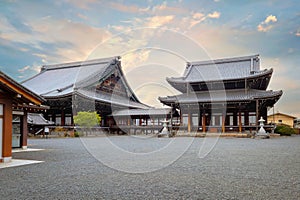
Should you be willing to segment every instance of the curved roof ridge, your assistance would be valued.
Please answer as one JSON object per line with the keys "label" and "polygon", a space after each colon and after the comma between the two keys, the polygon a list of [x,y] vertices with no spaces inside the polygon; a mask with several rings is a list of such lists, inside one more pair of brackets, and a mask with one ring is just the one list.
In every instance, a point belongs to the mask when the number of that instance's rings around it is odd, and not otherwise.
{"label": "curved roof ridge", "polygon": [[70,62],[56,64],[46,65],[42,66],[41,70],[48,70],[64,68],[72,67],[80,67],[95,64],[103,64],[112,62],[121,58],[120,56],[116,56],[112,57],[96,59],[82,61]]}
{"label": "curved roof ridge", "polygon": [[259,56],[259,54],[254,54],[256,55],[244,56],[238,57],[226,58],[216,59],[201,61],[193,61],[188,63],[192,66],[198,65],[197,66],[201,65],[216,64],[231,62],[236,62],[248,60],[252,58],[258,58]]}

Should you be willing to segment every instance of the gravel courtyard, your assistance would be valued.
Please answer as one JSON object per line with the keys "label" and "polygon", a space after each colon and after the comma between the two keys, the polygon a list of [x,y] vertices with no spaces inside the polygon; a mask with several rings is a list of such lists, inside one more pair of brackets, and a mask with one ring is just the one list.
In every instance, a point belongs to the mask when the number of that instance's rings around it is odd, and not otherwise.
{"label": "gravel courtyard", "polygon": [[[29,139],[28,144],[29,148],[42,148],[44,151],[14,153],[13,158],[45,161],[43,163],[0,169],[0,187],[1,199],[300,199],[300,136],[292,136],[265,140],[259,139],[217,138],[193,138],[191,145],[176,159],[167,165],[160,166],[160,169],[151,171],[151,167],[162,162],[172,156],[173,150],[158,156],[157,162],[138,161],[134,159],[110,154],[110,148],[102,148],[99,156],[94,154],[98,149],[89,148],[84,140],[77,138],[49,139]],[[88,138],[89,141],[96,141],[100,145],[104,146],[107,140],[127,152],[144,154],[169,147],[168,144],[174,139],[166,138],[137,138],[126,136],[113,136],[108,138],[103,137]],[[115,166],[122,167],[122,163],[126,166],[150,166],[147,170],[152,172],[128,173],[100,162],[98,156],[109,158],[114,161]],[[216,143],[208,154],[200,159],[199,154],[200,147],[209,142]],[[183,149],[181,143],[187,142],[187,138],[177,138],[172,148]]]}

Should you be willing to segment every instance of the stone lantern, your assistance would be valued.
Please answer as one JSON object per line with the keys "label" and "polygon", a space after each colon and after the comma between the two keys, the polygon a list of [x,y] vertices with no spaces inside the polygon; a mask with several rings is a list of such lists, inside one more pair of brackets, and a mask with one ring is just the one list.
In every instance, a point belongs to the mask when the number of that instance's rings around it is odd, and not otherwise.
{"label": "stone lantern", "polygon": [[169,136],[168,125],[169,121],[167,120],[162,120],[164,121],[160,121],[163,123],[163,127],[162,131],[158,134],[158,138],[159,137]]}
{"label": "stone lantern", "polygon": [[264,123],[265,121],[261,116],[260,120],[258,120],[260,127],[259,131],[256,133],[256,137],[265,138],[269,138],[269,134],[265,131],[264,127]]}

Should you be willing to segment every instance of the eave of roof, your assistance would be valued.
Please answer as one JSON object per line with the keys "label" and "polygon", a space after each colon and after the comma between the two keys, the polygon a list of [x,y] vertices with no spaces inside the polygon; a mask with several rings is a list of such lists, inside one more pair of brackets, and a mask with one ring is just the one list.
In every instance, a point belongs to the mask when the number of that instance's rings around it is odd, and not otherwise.
{"label": "eave of roof", "polygon": [[243,101],[252,101],[256,99],[257,99],[280,98],[283,92],[281,90],[279,91],[271,91],[273,90],[268,91],[254,90],[250,90],[234,89],[236,90],[216,91],[206,91],[198,92],[187,94],[183,94],[172,96],[163,97],[159,97],[159,100],[163,103],[188,103],[199,102],[203,103],[220,102]]}
{"label": "eave of roof", "polygon": [[147,105],[143,104],[139,102],[135,102],[128,99],[124,97],[122,97],[115,95],[112,96],[111,94],[103,92],[102,94],[85,90],[77,90],[72,94],[76,95],[80,95],[79,96],[92,100],[95,100],[101,102],[108,103],[108,104],[120,106],[130,108],[138,108],[147,109],[150,107]]}
{"label": "eave of roof", "polygon": [[179,77],[173,78],[175,77],[166,78],[167,82],[169,82],[171,84],[173,83],[178,84],[195,83],[201,83],[205,82],[207,83],[212,82],[229,81],[234,81],[246,79],[254,79],[262,77],[267,76],[273,73],[273,69],[271,67],[270,69],[266,69],[261,71],[250,74],[247,76],[237,78],[225,79],[207,80],[208,81],[204,80],[197,81],[199,80],[192,81],[188,81],[184,78],[186,77]]}
{"label": "eave of roof", "polygon": [[110,115],[116,117],[127,116],[164,116],[170,114],[172,109],[170,108],[150,108],[148,109],[126,109],[115,111]]}
{"label": "eave of roof", "polygon": [[0,82],[7,86],[10,89],[21,96],[21,98],[25,98],[26,99],[32,103],[37,105],[41,105],[45,100],[45,99],[18,83],[8,76],[1,71],[0,72]]}

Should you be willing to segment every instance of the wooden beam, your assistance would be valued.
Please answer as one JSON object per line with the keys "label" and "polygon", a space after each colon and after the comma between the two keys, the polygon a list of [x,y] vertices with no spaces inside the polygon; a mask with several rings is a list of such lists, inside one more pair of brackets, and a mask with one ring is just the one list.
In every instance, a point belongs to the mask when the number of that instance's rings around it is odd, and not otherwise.
{"label": "wooden beam", "polygon": [[203,132],[206,132],[206,120],[205,109],[202,114],[202,128]]}
{"label": "wooden beam", "polygon": [[2,82],[4,84],[8,87],[15,91],[16,93],[21,95],[23,97],[35,104],[37,105],[41,105],[42,103],[42,101],[41,101],[35,97],[31,94],[27,92],[21,88],[12,83],[3,77],[0,76],[0,82]]}

